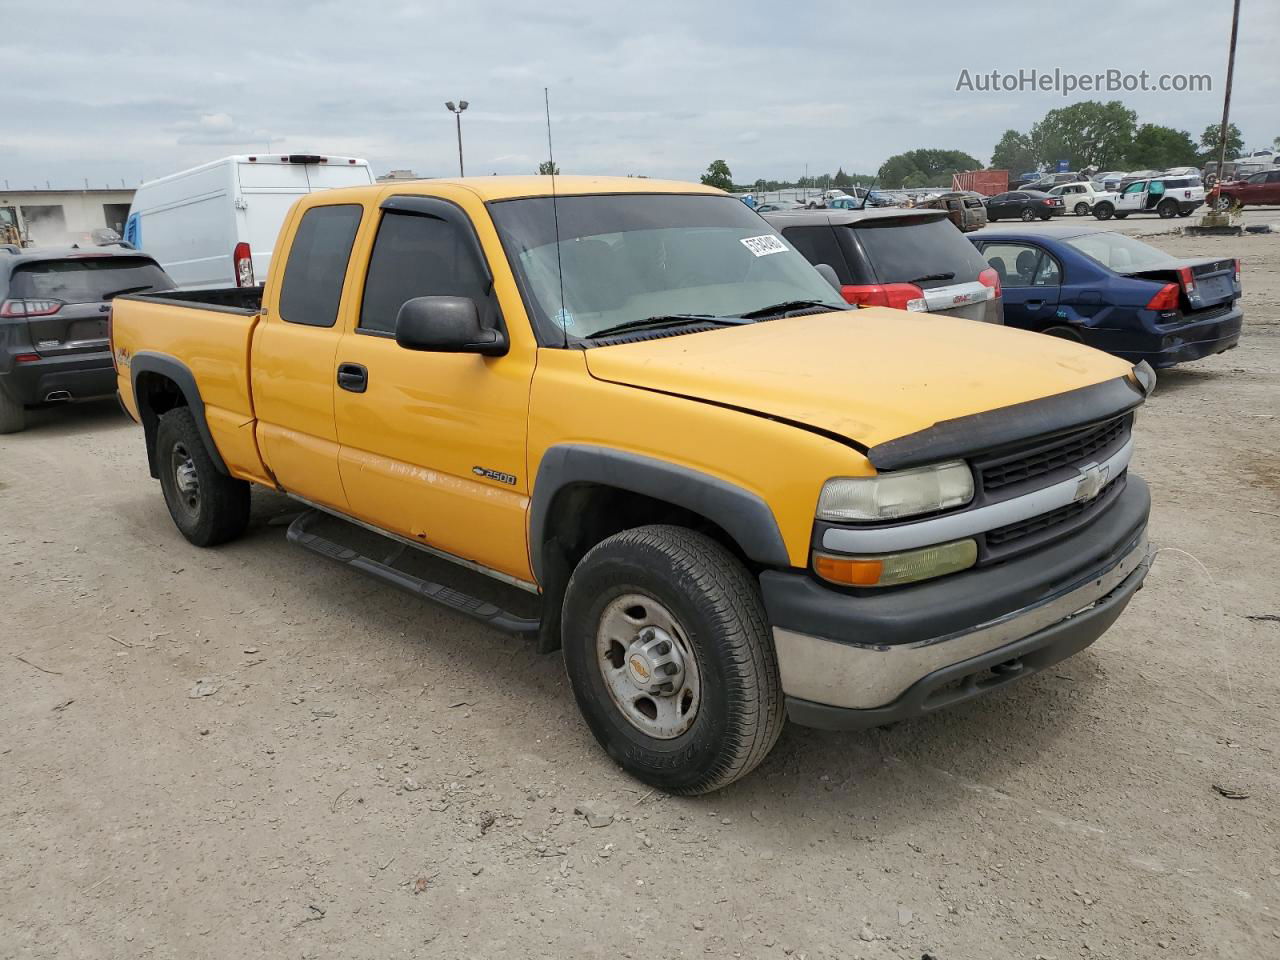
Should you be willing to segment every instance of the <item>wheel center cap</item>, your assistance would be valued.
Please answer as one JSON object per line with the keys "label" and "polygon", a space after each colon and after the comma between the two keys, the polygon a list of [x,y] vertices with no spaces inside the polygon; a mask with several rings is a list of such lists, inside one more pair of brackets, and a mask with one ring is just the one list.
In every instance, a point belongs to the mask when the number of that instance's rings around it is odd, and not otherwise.
{"label": "wheel center cap", "polygon": [[651,626],[643,628],[632,642],[626,654],[627,673],[632,683],[640,690],[653,695],[668,696],[674,694],[682,685],[684,677],[684,662],[679,648],[667,631]]}

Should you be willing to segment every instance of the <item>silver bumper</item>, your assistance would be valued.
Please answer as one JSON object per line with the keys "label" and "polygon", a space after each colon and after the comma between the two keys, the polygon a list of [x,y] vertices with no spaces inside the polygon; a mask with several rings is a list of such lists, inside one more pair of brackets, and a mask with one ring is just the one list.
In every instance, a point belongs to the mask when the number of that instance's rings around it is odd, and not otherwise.
{"label": "silver bumper", "polygon": [[1141,568],[1140,580],[1151,560],[1145,533],[1130,551],[1107,567],[1033,605],[962,632],[915,643],[889,646],[838,642],[774,627],[774,638],[785,696],[840,708],[871,709],[889,705],[918,681],[936,671],[991,652],[1085,612],[1108,596]]}

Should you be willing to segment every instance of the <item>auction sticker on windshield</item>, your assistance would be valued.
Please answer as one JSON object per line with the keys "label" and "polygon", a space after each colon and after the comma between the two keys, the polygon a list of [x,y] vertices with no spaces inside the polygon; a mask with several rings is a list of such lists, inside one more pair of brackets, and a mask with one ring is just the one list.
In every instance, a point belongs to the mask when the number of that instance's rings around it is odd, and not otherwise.
{"label": "auction sticker on windshield", "polygon": [[755,237],[741,238],[740,242],[757,257],[761,257],[772,254],[787,252],[789,248],[775,235],[764,235]]}

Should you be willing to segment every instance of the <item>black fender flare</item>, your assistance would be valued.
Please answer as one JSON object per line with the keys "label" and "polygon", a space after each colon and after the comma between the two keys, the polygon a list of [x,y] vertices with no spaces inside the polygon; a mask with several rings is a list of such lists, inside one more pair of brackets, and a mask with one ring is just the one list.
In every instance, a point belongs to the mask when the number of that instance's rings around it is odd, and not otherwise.
{"label": "black fender flare", "polygon": [[214,442],[207,423],[203,401],[193,373],[183,362],[172,356],[152,351],[139,351],[130,358],[130,376],[135,401],[147,435],[148,458],[153,478],[158,476],[158,467],[155,462],[154,443],[155,417],[145,411],[138,388],[138,377],[144,373],[155,373],[163,376],[174,382],[183,395],[196,423],[196,427],[214,465],[221,473],[229,475],[229,471]]}
{"label": "black fender flare", "polygon": [[687,509],[722,527],[751,560],[773,567],[787,568],[792,565],[779,526],[768,504],[760,496],[719,478],[689,468],[613,448],[582,444],[563,444],[548,448],[539,465],[531,499],[529,524],[530,558],[536,580],[543,581],[543,546],[554,532],[546,529],[550,509],[560,491],[575,484],[586,483],[616,488],[651,497]]}

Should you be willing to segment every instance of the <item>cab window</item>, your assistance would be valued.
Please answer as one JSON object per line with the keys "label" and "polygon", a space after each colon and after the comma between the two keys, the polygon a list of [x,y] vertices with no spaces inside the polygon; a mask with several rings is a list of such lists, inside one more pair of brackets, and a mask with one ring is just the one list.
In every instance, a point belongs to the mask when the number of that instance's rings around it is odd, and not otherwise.
{"label": "cab window", "polygon": [[1138,194],[1144,192],[1146,186],[1146,182],[1136,182],[1126,187],[1124,193],[1126,194]]}
{"label": "cab window", "polygon": [[329,328],[335,324],[349,259],[363,209],[359,204],[313,206],[304,214],[293,239],[286,265],[279,306],[281,318],[288,322]]}
{"label": "cab window", "polygon": [[483,321],[493,319],[489,304],[489,282],[476,260],[473,243],[457,225],[428,215],[387,210],[382,217],[367,271],[358,327],[359,331],[393,335],[400,307],[408,300],[425,296],[454,296],[470,298],[475,301]]}

